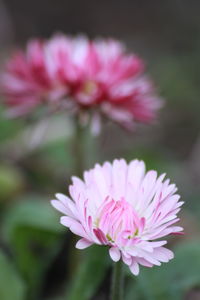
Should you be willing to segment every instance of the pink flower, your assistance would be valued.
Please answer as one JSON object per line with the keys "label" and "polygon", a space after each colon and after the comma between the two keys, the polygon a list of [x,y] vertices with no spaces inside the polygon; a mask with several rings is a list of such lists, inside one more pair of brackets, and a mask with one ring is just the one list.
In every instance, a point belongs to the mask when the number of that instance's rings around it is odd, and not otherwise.
{"label": "pink flower", "polygon": [[9,107],[8,114],[11,116],[17,116],[25,114],[31,111],[40,104],[43,104],[47,99],[52,100],[56,97],[60,96],[60,89],[59,85],[55,86],[55,82],[52,82],[47,71],[45,62],[44,47],[44,43],[41,41],[36,39],[30,41],[27,45],[26,51],[19,51],[13,54],[13,55],[6,65],[5,70],[1,77],[1,88],[3,93],[5,97],[5,104]]}
{"label": "pink flower", "polygon": [[166,262],[173,258],[173,253],[168,248],[163,247],[168,241],[160,239],[170,234],[181,234],[182,227],[172,225],[178,221],[177,215],[183,202],[179,201],[180,196],[176,194],[177,189],[175,185],[170,183],[169,179],[164,180],[165,174],[157,177],[157,172],[152,170],[145,173],[145,165],[143,161],[133,160],[128,165],[124,159],[119,160],[114,160],[113,164],[106,162],[101,166],[97,164],[93,169],[84,172],[84,181],[76,177],[72,177],[73,184],[69,188],[71,199],[61,194],[56,194],[57,200],[51,200],[52,205],[58,210],[65,215],[61,219],[61,224],[67,227],[75,234],[81,237],[75,246],[79,249],[83,249],[93,244],[106,245],[109,247],[109,253],[114,262],[122,259],[124,263],[128,265],[133,274],[138,275],[139,271],[139,265],[150,267]]}
{"label": "pink flower", "polygon": [[5,103],[10,109],[9,111],[11,115],[23,115],[39,105],[46,104],[47,107],[54,105],[58,109],[77,113],[78,115],[85,114],[91,114],[91,118],[95,128],[99,128],[101,116],[105,116],[130,129],[133,127],[135,121],[144,122],[152,122],[156,117],[158,109],[162,106],[162,101],[156,96],[155,89],[148,77],[144,75],[145,68],[142,60],[134,54],[127,54],[123,44],[115,40],[109,39],[89,40],[84,36],[73,37],[62,35],[55,35],[50,39],[42,42],[36,39],[29,42],[25,51],[16,53],[8,62],[4,73],[1,78],[1,83],[2,91],[5,96]]}
{"label": "pink flower", "polygon": [[46,44],[46,59],[48,72],[54,80],[59,77],[60,81],[68,86],[70,95],[73,100],[75,105],[80,109],[86,110],[90,109],[101,113],[127,127],[131,128],[134,121],[150,122],[155,119],[157,111],[161,106],[162,102],[156,95],[153,85],[147,77],[143,75],[144,67],[144,63],[140,58],[133,54],[127,54],[124,45],[117,41],[111,39],[90,41],[84,36],[80,36],[73,38],[62,35],[57,35]]}

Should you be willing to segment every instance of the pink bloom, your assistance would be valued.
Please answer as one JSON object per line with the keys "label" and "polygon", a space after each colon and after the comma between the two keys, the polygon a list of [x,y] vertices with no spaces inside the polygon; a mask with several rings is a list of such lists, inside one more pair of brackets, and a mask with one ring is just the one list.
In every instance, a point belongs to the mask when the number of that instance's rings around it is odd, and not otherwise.
{"label": "pink bloom", "polygon": [[10,108],[10,114],[19,115],[29,112],[38,105],[46,103],[47,107],[54,105],[58,109],[64,109],[75,112],[80,115],[84,112],[91,114],[94,127],[98,128],[102,115],[111,119],[130,129],[133,127],[135,121],[144,122],[152,122],[156,117],[158,109],[162,106],[162,102],[156,95],[154,87],[148,77],[144,75],[145,66],[142,60],[134,54],[127,54],[123,44],[115,40],[109,39],[89,40],[84,36],[73,37],[62,35],[57,35],[46,41],[33,40],[29,42],[25,51],[16,53],[8,62],[5,71],[2,76],[1,81],[2,90],[5,97],[5,103]]}
{"label": "pink bloom", "polygon": [[84,36],[80,36],[73,38],[59,34],[49,41],[46,46],[47,69],[52,79],[59,78],[63,84],[67,85],[69,89],[69,94],[78,108],[86,110],[91,109],[99,112],[127,127],[131,128],[134,121],[149,122],[153,121],[156,117],[157,110],[161,107],[162,102],[156,95],[153,85],[148,78],[143,75],[144,67],[144,63],[140,58],[133,54],[127,54],[124,45],[117,41],[111,39],[90,41]]}
{"label": "pink bloom", "polygon": [[176,193],[177,189],[175,185],[170,183],[169,179],[164,180],[165,174],[157,177],[157,172],[152,170],[145,173],[145,165],[143,161],[133,160],[128,165],[124,159],[119,160],[114,160],[113,164],[106,162],[101,166],[97,164],[93,169],[84,172],[84,181],[76,177],[72,177],[73,184],[69,188],[71,199],[61,194],[56,194],[57,200],[51,200],[52,205],[58,210],[65,215],[61,219],[61,224],[67,227],[75,234],[81,237],[75,246],[79,249],[83,249],[93,244],[106,245],[109,247],[109,253],[114,262],[122,259],[124,263],[128,265],[133,274],[138,275],[139,271],[139,265],[150,267],[166,262],[173,258],[173,253],[168,249],[163,247],[168,241],[160,239],[170,234],[180,234],[183,228],[172,225],[178,221],[177,215],[183,202],[179,201],[180,196]]}
{"label": "pink bloom", "polygon": [[1,77],[1,85],[2,91],[5,97],[5,104],[9,107],[8,114],[12,116],[16,116],[25,114],[40,104],[44,103],[47,99],[50,100],[58,97],[60,93],[60,87],[55,85],[51,80],[47,71],[45,62],[44,49],[44,43],[41,41],[36,39],[30,41],[27,45],[26,51],[19,51],[15,53],[7,63],[4,72]]}

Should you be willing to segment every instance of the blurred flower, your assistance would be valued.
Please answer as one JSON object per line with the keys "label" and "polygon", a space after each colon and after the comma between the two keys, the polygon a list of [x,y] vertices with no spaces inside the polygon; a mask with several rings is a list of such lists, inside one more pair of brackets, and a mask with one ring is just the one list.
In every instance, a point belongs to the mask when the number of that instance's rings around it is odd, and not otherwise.
{"label": "blurred flower", "polygon": [[124,159],[120,160],[114,160],[113,164],[106,162],[101,166],[97,164],[94,168],[88,171],[84,172],[84,182],[76,177],[72,177],[73,184],[69,188],[71,199],[61,194],[56,194],[57,200],[50,201],[54,207],[65,215],[61,219],[61,223],[70,229],[73,233],[82,237],[76,244],[77,249],[83,249],[93,244],[106,245],[110,247],[109,251],[111,258],[115,261],[122,259],[124,263],[128,265],[133,274],[138,275],[139,271],[139,265],[150,267],[166,262],[173,258],[173,253],[163,246],[168,242],[164,240],[154,241],[170,234],[180,234],[183,228],[176,226],[171,226],[178,221],[177,215],[183,202],[179,201],[180,196],[176,194],[177,189],[174,184],[170,184],[169,179],[164,180],[165,174],[157,177],[157,172],[152,170],[145,173],[145,165],[143,161],[133,160],[128,165]]}
{"label": "blurred flower", "polygon": [[153,84],[143,73],[144,69],[144,63],[140,58],[133,54],[127,54],[123,44],[115,40],[110,39],[104,40],[102,39],[90,41],[84,36],[80,36],[73,38],[62,35],[57,35],[46,44],[46,54],[47,68],[52,80],[56,80],[58,77],[62,84],[67,85],[69,89],[69,95],[78,111],[86,111],[89,109],[93,112],[97,112],[106,116],[126,127],[132,128],[134,121],[149,122],[153,121],[156,117],[157,110],[161,107],[162,102],[156,95]]}
{"label": "blurred flower", "polygon": [[5,103],[8,107],[8,115],[14,117],[23,115],[31,112],[34,108],[48,100],[49,101],[56,99],[63,93],[58,84],[56,85],[50,78],[46,68],[44,50],[44,43],[39,40],[30,40],[27,45],[26,51],[17,51],[8,61],[5,67],[5,70],[1,77],[1,88],[3,93],[5,97]]}
{"label": "blurred flower", "polygon": [[33,40],[28,43],[26,51],[16,53],[8,62],[1,81],[7,105],[12,108],[14,115],[27,113],[39,104],[48,101],[48,105],[55,105],[62,109],[66,109],[81,114],[87,113],[91,114],[92,123],[99,131],[100,116],[103,115],[115,121],[128,128],[132,128],[135,121],[146,122],[151,122],[156,118],[156,114],[163,102],[156,95],[154,87],[149,78],[144,75],[144,63],[140,58],[133,54],[127,54],[124,45],[116,40],[108,39],[104,40],[102,39],[90,41],[84,36],[73,37],[62,35],[55,35],[49,40],[45,41]]}

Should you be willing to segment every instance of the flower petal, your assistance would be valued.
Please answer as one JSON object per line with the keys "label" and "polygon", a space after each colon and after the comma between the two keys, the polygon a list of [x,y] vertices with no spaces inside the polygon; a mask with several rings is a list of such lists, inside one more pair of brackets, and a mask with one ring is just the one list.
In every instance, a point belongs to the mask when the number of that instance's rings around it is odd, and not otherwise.
{"label": "flower petal", "polygon": [[119,249],[115,247],[111,247],[109,250],[110,258],[111,256],[112,260],[116,262],[120,260],[121,254]]}
{"label": "flower petal", "polygon": [[139,266],[137,262],[133,260],[133,261],[130,267],[129,267],[131,272],[136,276],[139,274]]}
{"label": "flower petal", "polygon": [[76,244],[76,248],[79,249],[84,249],[92,245],[93,243],[83,238],[79,240]]}

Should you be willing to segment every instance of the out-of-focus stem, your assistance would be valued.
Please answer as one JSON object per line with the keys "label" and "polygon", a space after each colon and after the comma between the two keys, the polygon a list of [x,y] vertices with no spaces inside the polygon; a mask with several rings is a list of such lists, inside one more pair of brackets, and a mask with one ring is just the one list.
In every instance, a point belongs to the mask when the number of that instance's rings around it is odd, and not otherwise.
{"label": "out-of-focus stem", "polygon": [[[82,127],[78,119],[75,119],[74,122],[75,131],[72,143],[72,153],[74,165],[73,174],[74,175],[81,178],[84,169],[85,163],[85,140],[84,142],[85,136],[85,128]],[[77,241],[78,240],[76,235],[72,235],[69,247],[69,278],[73,278],[80,263],[81,259],[81,252],[75,248],[75,245]]]}
{"label": "out-of-focus stem", "polygon": [[85,153],[85,145],[84,141],[85,135],[85,129],[81,126],[79,121],[76,119],[74,123],[75,123],[75,130],[73,147],[73,151],[72,155],[74,156],[75,166],[74,170],[74,174],[79,177],[82,177],[82,173],[84,169]]}
{"label": "out-of-focus stem", "polygon": [[122,260],[118,261],[120,262],[115,263],[114,267],[113,268],[112,282],[111,289],[111,293],[110,300],[123,300],[123,290],[124,282],[123,269]]}
{"label": "out-of-focus stem", "polygon": [[[97,141],[95,137],[91,135],[91,129],[85,126],[82,126],[78,119],[74,119],[74,126],[75,130],[74,135],[72,142],[72,155],[74,164],[73,175],[82,178],[84,169],[90,167],[97,159],[97,153],[96,155],[97,150],[96,143]],[[73,281],[76,279],[76,273],[78,272],[80,263],[83,259],[84,252],[76,249],[75,245],[77,241],[77,236],[73,235],[70,242],[69,249],[69,258],[68,262],[69,270],[69,279]],[[68,295],[68,291],[66,294],[66,300]]]}

